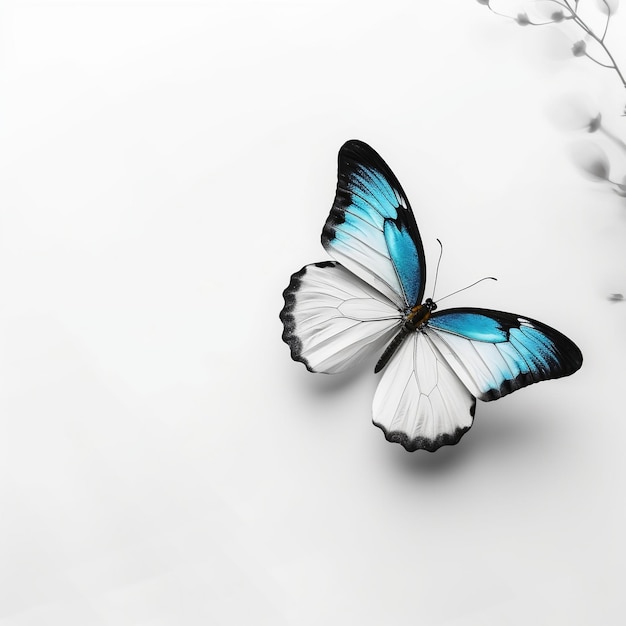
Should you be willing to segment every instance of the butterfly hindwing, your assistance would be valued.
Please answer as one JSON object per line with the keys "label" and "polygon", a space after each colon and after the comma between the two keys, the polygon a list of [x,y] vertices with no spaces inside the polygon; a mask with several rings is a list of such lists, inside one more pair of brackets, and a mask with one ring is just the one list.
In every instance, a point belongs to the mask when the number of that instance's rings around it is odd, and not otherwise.
{"label": "butterfly hindwing", "polygon": [[494,400],[535,382],[569,376],[582,366],[582,355],[578,347],[562,333],[536,320],[506,312],[474,308],[456,308],[433,313],[423,330],[470,392],[483,401]]}
{"label": "butterfly hindwing", "polygon": [[421,332],[412,332],[403,342],[386,367],[375,394],[373,405],[373,423],[380,427],[389,441],[400,443],[408,450],[425,449],[432,452],[442,446],[455,444],[472,425],[476,402],[474,397],[442,357],[427,335]]}
{"label": "butterfly hindwing", "polygon": [[335,200],[322,234],[322,243],[330,255],[363,280],[372,285],[395,303],[403,310],[411,307],[422,300],[425,283],[425,261],[422,243],[414,217],[404,191],[392,171],[378,154],[368,144],[355,140],[347,142],[340,150],[338,160],[338,182]]}
{"label": "butterfly hindwing", "polygon": [[396,306],[369,285],[336,262],[323,262],[309,265],[292,276],[290,283],[283,293],[285,305],[279,316],[284,326],[283,339],[290,346],[293,359],[304,363],[309,371],[328,373],[341,372],[356,364],[364,356],[381,350],[396,332],[402,317]]}

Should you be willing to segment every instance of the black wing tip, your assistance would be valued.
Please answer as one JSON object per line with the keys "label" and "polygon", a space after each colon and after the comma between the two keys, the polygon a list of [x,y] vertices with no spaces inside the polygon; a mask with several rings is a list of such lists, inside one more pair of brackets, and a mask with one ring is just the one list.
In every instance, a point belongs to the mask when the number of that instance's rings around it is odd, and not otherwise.
{"label": "black wing tip", "polygon": [[379,153],[368,144],[360,140],[354,139],[345,142],[341,147],[338,154],[338,164],[339,174],[343,171],[351,171],[360,163],[366,164],[373,167],[388,176],[395,184],[399,186],[399,182],[389,166]]}
{"label": "black wing tip", "polygon": [[546,380],[555,379],[568,376],[576,372],[582,367],[583,359],[582,351],[571,339],[556,329],[540,321],[521,315],[518,318],[531,326],[539,329],[547,335],[552,342],[559,357],[559,368],[555,370],[551,370],[550,377],[531,382],[540,382],[540,380]]}
{"label": "black wing tip", "polygon": [[[303,363],[309,372],[316,372],[311,367],[306,358],[302,357],[302,343],[295,331],[295,321],[293,313],[296,303],[296,294],[299,290],[301,285],[301,279],[306,273],[308,266],[304,266],[302,269],[292,275],[288,286],[283,292],[283,296],[285,304],[280,312],[279,317],[283,325],[282,340],[289,346],[292,360]],[[332,261],[323,261],[325,262],[313,263],[317,267],[333,267],[337,264]]]}
{"label": "black wing tip", "polygon": [[321,239],[322,246],[327,249],[335,237],[336,227],[345,222],[345,210],[351,203],[351,195],[344,181],[349,178],[360,163],[366,164],[382,172],[401,190],[400,184],[390,168],[378,153],[366,143],[357,139],[352,139],[345,142],[341,147],[338,154],[338,177],[336,192],[332,207],[322,232]]}
{"label": "black wing tip", "polygon": [[579,347],[572,341],[563,335],[563,336],[569,343],[566,350],[564,349],[567,359],[566,363],[567,367],[562,376],[568,376],[576,372],[582,367],[583,361],[583,354]]}
{"label": "black wing tip", "polygon": [[348,157],[352,154],[361,158],[371,156],[381,158],[374,148],[373,148],[367,143],[358,139],[351,139],[344,142],[339,151],[339,158]]}

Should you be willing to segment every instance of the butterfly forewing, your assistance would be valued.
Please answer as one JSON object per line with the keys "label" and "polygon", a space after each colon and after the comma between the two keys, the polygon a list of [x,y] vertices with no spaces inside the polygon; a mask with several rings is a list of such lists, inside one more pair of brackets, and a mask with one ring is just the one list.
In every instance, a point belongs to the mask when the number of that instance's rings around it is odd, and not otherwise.
{"label": "butterfly forewing", "polygon": [[423,248],[417,226],[404,191],[394,174],[379,155],[371,148],[362,142],[354,140],[346,143],[339,152],[338,181],[335,200],[322,234],[322,243],[330,255],[359,277],[375,287],[404,310],[420,302],[423,296],[425,279],[425,264]]}

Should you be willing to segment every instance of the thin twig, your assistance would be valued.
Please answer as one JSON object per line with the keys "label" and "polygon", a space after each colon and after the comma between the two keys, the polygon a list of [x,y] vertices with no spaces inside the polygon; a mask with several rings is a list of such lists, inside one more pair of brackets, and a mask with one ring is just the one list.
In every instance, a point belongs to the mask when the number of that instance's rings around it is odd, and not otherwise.
{"label": "thin twig", "polygon": [[615,69],[613,65],[609,65],[601,62],[590,55],[586,52],[583,54],[590,59],[593,62],[600,66],[610,69]]}
{"label": "thin twig", "polygon": [[600,41],[604,42],[608,29],[610,20],[612,16],[610,7],[607,2],[607,0],[602,0],[605,5],[607,9],[607,16],[605,24],[605,26],[603,34]]}
{"label": "thin twig", "polygon": [[[626,89],[626,80],[624,76],[620,70],[613,56],[608,49],[603,41],[599,39],[597,35],[591,30],[587,29],[588,34],[601,46],[611,61],[612,67],[618,75],[623,85]],[[606,67],[611,67],[610,65]]]}

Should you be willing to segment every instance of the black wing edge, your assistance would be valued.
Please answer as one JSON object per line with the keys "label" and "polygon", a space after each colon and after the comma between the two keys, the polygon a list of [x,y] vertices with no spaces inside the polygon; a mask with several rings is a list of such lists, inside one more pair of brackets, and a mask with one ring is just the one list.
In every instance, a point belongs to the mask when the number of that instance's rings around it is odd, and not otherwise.
{"label": "black wing edge", "polygon": [[419,267],[422,268],[424,277],[422,289],[418,299],[420,302],[423,295],[426,273],[426,266],[423,246],[416,222],[406,194],[397,178],[391,169],[379,154],[370,146],[362,141],[354,139],[348,141],[340,148],[338,156],[338,179],[335,199],[321,236],[322,245],[326,248],[328,243],[335,237],[335,227],[345,221],[345,209],[351,202],[351,196],[347,184],[357,165],[364,165],[370,168],[378,170],[400,194],[406,203],[407,209],[399,207],[397,222],[398,227],[406,226],[415,244],[418,254]]}
{"label": "black wing edge", "polygon": [[[291,356],[294,361],[298,361],[304,364],[308,371],[315,373],[315,370],[311,368],[308,362],[302,355],[302,344],[300,339],[295,332],[295,321],[293,313],[296,303],[296,294],[299,290],[301,285],[301,278],[305,275],[308,266],[304,266],[302,269],[292,275],[288,286],[283,292],[283,296],[285,304],[279,315],[280,319],[283,324],[282,340],[290,347]],[[325,261],[312,264],[318,267],[335,267],[338,263],[331,261]]]}
{"label": "black wing edge", "polygon": [[500,388],[489,390],[480,400],[485,401],[490,401],[498,399],[526,386],[546,380],[551,380],[569,376],[581,368],[583,361],[583,355],[578,346],[564,334],[542,322],[526,316],[505,312],[479,308],[458,307],[432,313],[433,318],[443,314],[458,312],[482,314],[497,320],[507,335],[512,328],[521,328],[520,320],[525,321],[545,333],[555,346],[559,367],[550,369],[549,376],[535,376],[531,372],[517,376],[516,378],[504,381]]}
{"label": "black wing edge", "polygon": [[[410,439],[407,434],[400,431],[389,431],[380,424],[373,422],[373,424],[382,430],[387,441],[400,444],[409,452],[413,452],[419,449],[422,449],[432,453],[444,446],[456,445],[467,431],[471,428],[471,425],[467,427],[458,427],[453,434],[444,433],[434,439],[430,439],[423,437],[418,437]],[[476,400],[474,399],[470,412],[471,416],[475,416]]]}

